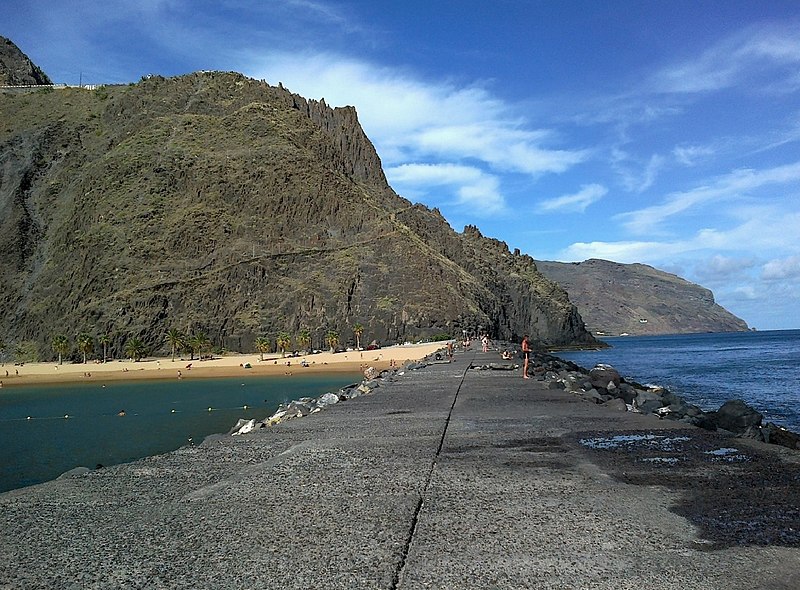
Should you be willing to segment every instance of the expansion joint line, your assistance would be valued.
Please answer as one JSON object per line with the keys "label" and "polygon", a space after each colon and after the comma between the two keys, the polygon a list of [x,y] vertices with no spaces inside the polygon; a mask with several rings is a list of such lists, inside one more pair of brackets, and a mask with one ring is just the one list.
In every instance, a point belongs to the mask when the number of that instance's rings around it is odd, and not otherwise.
{"label": "expansion joint line", "polygon": [[406,565],[409,552],[415,536],[421,511],[424,505],[424,501],[436,466],[443,447],[453,412],[455,406],[461,389],[472,362],[467,362],[458,385],[448,412],[437,449],[432,461],[426,477],[422,492],[420,494],[414,512],[409,530],[398,567],[394,575],[390,586],[390,590],[397,590]]}

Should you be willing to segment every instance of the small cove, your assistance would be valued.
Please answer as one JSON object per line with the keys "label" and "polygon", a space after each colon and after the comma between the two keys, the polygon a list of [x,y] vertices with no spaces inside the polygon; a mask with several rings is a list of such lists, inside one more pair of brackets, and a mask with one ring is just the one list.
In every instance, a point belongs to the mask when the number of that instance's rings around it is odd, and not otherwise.
{"label": "small cove", "polygon": [[77,466],[95,467],[99,464],[105,466],[132,461],[147,456],[168,452],[185,445],[199,443],[208,435],[229,431],[239,418],[265,418],[281,403],[306,396],[315,397],[361,379],[359,373],[319,375],[149,381],[75,384],[5,388],[0,393],[0,492],[48,481]]}

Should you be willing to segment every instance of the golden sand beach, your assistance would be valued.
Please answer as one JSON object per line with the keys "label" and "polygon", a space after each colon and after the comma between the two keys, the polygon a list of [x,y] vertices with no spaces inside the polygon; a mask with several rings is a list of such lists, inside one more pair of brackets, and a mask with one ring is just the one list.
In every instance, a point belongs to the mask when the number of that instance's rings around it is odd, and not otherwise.
{"label": "golden sand beach", "polygon": [[315,372],[359,372],[370,366],[380,370],[412,360],[419,360],[445,346],[443,342],[391,346],[375,350],[350,351],[333,353],[321,352],[304,356],[283,357],[279,354],[265,354],[263,362],[259,353],[224,355],[205,360],[189,360],[188,356],[173,360],[169,357],[148,357],[136,362],[129,360],[91,361],[87,363],[59,365],[55,362],[26,363],[20,366],[9,362],[0,368],[0,380],[5,388],[27,385],[89,381],[101,382],[110,381],[150,379],[191,379],[220,377],[286,375],[304,374]]}

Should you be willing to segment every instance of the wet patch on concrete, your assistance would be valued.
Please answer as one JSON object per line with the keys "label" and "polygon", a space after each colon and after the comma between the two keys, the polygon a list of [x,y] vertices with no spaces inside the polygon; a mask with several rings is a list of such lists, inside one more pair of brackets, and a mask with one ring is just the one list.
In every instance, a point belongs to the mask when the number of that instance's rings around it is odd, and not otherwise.
{"label": "wet patch on concrete", "polygon": [[589,460],[620,481],[630,485],[661,486],[679,492],[683,499],[669,509],[697,525],[706,550],[750,545],[800,547],[800,464],[796,461],[784,461],[780,454],[739,440],[700,430],[693,429],[684,431],[639,431],[617,432],[610,436],[603,432],[586,432],[570,436],[571,441],[588,455]]}

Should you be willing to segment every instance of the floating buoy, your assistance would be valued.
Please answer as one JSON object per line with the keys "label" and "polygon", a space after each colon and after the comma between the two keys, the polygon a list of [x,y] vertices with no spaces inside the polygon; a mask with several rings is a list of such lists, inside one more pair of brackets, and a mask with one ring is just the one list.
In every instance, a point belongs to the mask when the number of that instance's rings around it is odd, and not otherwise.
{"label": "floating buoy", "polygon": [[212,407],[208,407],[208,411],[210,412],[214,409]]}
{"label": "floating buoy", "polygon": [[243,409],[247,410],[245,409],[248,409],[248,407],[249,406],[245,405],[244,404]]}
{"label": "floating buoy", "polygon": [[70,418],[69,417],[69,414],[65,414],[64,417],[66,419]]}
{"label": "floating buoy", "polygon": [[177,410],[173,409],[172,408],[171,413],[175,413],[176,411]]}
{"label": "floating buoy", "polygon": [[31,416],[27,416],[27,420],[32,420],[32,417]]}

